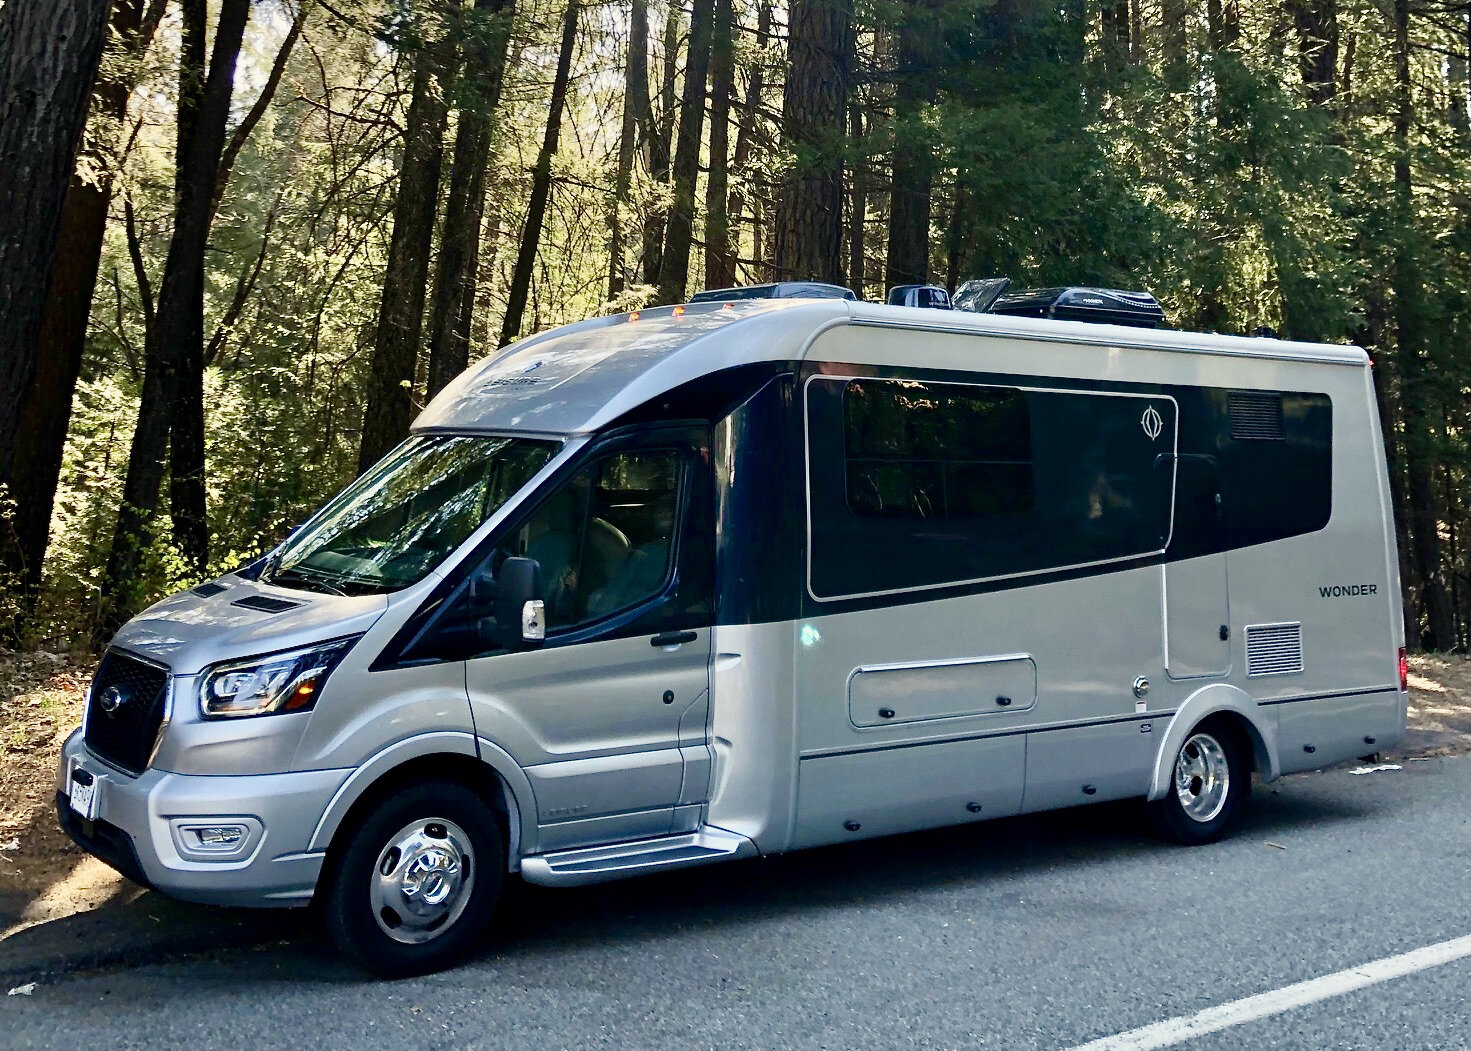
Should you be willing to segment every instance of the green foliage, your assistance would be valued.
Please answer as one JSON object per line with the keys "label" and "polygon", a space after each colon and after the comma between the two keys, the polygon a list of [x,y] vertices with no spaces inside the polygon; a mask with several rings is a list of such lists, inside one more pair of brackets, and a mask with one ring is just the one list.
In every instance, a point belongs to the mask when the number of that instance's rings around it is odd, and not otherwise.
{"label": "green foliage", "polygon": [[[1150,289],[1179,327],[1244,333],[1265,325],[1290,338],[1366,344],[1389,381],[1391,405],[1422,405],[1444,511],[1442,542],[1451,585],[1471,591],[1471,194],[1465,11],[1415,11],[1410,214],[1394,200],[1394,37],[1386,12],[1372,5],[1338,7],[1338,93],[1326,107],[1306,101],[1294,22],[1285,4],[1241,5],[1237,36],[1212,37],[1204,5],[1186,5],[1178,39],[1161,24],[1165,5],[1145,2],[1123,41],[1096,4],[1073,0],[865,0],[856,5],[856,63],[851,99],[865,134],[835,145],[864,198],[863,253],[869,292],[883,270],[891,156],[896,146],[933,151],[931,270],[939,281],[1003,274],[1022,284],[1092,284]],[[207,258],[206,321],[209,508],[215,571],[266,548],[354,475],[415,47],[468,47],[495,33],[493,22],[450,0],[342,0],[314,7],[272,102],[242,151],[224,191]],[[119,175],[55,511],[39,619],[42,635],[76,636],[97,606],[141,383],[147,300],[157,295],[171,217],[178,26],[170,18],[141,58],[108,57],[141,78],[122,128],[93,126],[88,139]],[[649,173],[648,139],[673,118],[658,101],[665,69],[683,66],[687,35],[665,54],[666,3],[649,6],[651,113],[620,219],[630,284],[615,303],[607,302],[610,200],[616,167],[629,27],[626,4],[585,8],[552,192],[526,312],[528,331],[648,303],[653,279],[636,271],[645,226],[656,227],[670,191]],[[562,11],[560,0],[519,0],[493,133],[470,359],[494,353],[547,109]],[[739,280],[768,280],[774,195],[788,154],[780,125],[786,10],[778,3],[766,48],[754,36],[758,0],[736,0],[734,140],[748,100],[756,103],[747,164],[729,171]],[[259,92],[298,6],[294,0],[255,4],[237,85],[236,120]],[[144,589],[150,599],[192,581],[168,543],[166,507],[155,518]],[[1413,259],[1418,347],[1396,346],[1395,260]],[[899,69],[899,21],[918,25],[931,52],[922,70]],[[446,86],[452,144],[457,113],[484,104],[480,85],[459,79]],[[895,119],[900,81],[920,77],[917,113]],[[139,286],[124,216],[129,208],[149,295]],[[1407,353],[1423,366],[1406,390],[1396,378]],[[698,219],[689,286],[702,285]],[[753,101],[746,94],[758,70],[766,86]]]}

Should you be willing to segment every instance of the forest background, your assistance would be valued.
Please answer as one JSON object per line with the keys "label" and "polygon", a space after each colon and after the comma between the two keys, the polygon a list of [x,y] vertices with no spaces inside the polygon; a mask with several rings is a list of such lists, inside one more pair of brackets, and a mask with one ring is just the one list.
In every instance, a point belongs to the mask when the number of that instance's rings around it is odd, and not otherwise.
{"label": "forest background", "polygon": [[665,0],[4,0],[0,5],[0,633],[14,642],[66,649],[95,645],[150,600],[233,567],[270,545],[402,438],[419,407],[466,364],[529,332],[605,312],[680,301],[699,288],[797,277],[842,283],[873,299],[892,284],[1006,275],[1019,285],[1083,284],[1153,291],[1177,328],[1355,343],[1370,350],[1390,470],[1410,646],[1465,650],[1471,630],[1471,81],[1471,2],[1461,0]]}

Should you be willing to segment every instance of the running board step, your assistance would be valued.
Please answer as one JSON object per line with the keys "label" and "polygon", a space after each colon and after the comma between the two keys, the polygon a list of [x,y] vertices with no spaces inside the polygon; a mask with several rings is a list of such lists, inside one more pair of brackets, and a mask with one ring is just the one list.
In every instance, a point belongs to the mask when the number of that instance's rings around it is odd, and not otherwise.
{"label": "running board step", "polygon": [[706,826],[694,832],[592,848],[576,849],[526,857],[521,862],[520,871],[526,882],[546,886],[579,886],[643,874],[753,856],[759,853],[754,843],[743,836],[715,827]]}

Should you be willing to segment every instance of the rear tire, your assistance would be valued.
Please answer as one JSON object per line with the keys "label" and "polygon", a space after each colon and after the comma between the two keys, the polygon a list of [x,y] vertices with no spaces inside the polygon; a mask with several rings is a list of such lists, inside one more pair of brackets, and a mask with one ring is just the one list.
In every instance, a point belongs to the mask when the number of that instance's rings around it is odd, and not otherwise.
{"label": "rear tire", "polygon": [[1251,763],[1247,743],[1237,728],[1224,720],[1208,719],[1191,730],[1174,758],[1166,796],[1147,805],[1155,830],[1166,838],[1185,845],[1201,845],[1219,840],[1237,819],[1250,789]]}
{"label": "rear tire", "polygon": [[458,961],[480,937],[499,897],[505,866],[503,838],[492,807],[468,787],[452,780],[419,783],[388,796],[365,814],[337,849],[327,876],[323,917],[337,947],[368,971],[382,978],[408,977],[440,970]]}

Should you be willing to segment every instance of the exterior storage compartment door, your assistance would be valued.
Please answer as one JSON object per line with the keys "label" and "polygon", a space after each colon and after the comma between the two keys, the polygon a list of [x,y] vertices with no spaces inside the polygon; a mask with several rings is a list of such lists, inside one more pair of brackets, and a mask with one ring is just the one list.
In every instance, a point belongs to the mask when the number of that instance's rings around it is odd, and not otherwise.
{"label": "exterior storage compartment door", "polygon": [[[1225,675],[1230,670],[1231,654],[1221,472],[1214,456],[1181,455],[1177,458],[1174,519],[1170,546],[1164,570],[1164,632],[1167,675],[1174,680]],[[1189,552],[1201,552],[1193,558]]]}
{"label": "exterior storage compartment door", "polygon": [[862,665],[851,674],[848,685],[850,721],[859,728],[1005,712],[1027,711],[1035,704],[1037,675],[1035,663],[1027,653],[921,662]]}

